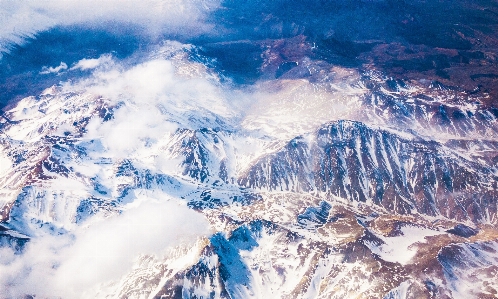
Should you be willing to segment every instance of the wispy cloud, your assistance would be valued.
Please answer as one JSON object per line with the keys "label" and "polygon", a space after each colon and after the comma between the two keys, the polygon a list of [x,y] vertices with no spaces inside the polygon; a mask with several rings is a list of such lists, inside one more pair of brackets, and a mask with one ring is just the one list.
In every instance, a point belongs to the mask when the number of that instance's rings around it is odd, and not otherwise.
{"label": "wispy cloud", "polygon": [[218,6],[219,0],[109,0],[105,1],[89,0],[59,0],[43,1],[21,0],[19,1],[1,1],[0,12],[0,52],[6,51],[11,43],[21,43],[24,38],[55,26],[62,26],[78,24],[83,24],[89,26],[113,26],[117,23],[133,24],[138,27],[145,29],[148,34],[155,35],[165,33],[170,33],[182,35],[194,35],[201,34],[210,28],[205,22],[205,15]]}
{"label": "wispy cloud", "polygon": [[59,66],[55,67],[50,67],[44,66],[40,72],[40,74],[45,74],[58,73],[67,69],[68,67],[66,63],[62,62],[61,62]]}
{"label": "wispy cloud", "polygon": [[112,56],[110,55],[102,55],[101,57],[92,59],[83,59],[79,61],[73,66],[69,69],[72,70],[82,70],[82,71],[94,69],[104,64],[107,64],[112,63]]}

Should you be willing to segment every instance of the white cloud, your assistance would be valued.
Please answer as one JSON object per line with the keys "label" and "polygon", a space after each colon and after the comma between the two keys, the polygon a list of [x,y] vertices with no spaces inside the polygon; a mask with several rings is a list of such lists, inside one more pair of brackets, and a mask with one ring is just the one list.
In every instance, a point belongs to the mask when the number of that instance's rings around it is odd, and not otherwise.
{"label": "white cloud", "polygon": [[28,0],[10,1],[0,1],[0,52],[6,51],[9,43],[21,43],[23,38],[58,25],[86,24],[92,26],[100,26],[107,22],[111,24],[116,22],[131,23],[146,29],[148,33],[155,35],[164,32],[185,35],[200,34],[210,28],[204,21],[206,14],[218,5],[219,0],[108,0],[104,1],[90,0],[56,0],[46,1]]}
{"label": "white cloud", "polygon": [[169,249],[176,246],[192,244],[199,238],[210,235],[209,225],[204,216],[190,209],[182,203],[172,199],[165,198],[155,199],[142,197],[126,207],[122,214],[107,218],[88,227],[80,227],[70,236],[45,236],[32,239],[28,245],[24,254],[15,256],[9,248],[0,248],[0,298],[19,297],[25,294],[35,294],[39,297],[83,298],[82,297],[94,298],[95,294],[89,293],[99,284],[119,279],[131,270],[135,259],[141,254],[161,256]]}
{"label": "white cloud", "polygon": [[74,66],[69,69],[72,70],[89,70],[94,69],[98,67],[103,64],[107,64],[112,63],[112,59],[111,55],[102,55],[101,57],[94,59],[83,59],[77,62]]}
{"label": "white cloud", "polygon": [[114,110],[113,119],[104,122],[101,118],[93,118],[87,126],[86,139],[96,139],[101,140],[105,153],[95,151],[95,155],[105,155],[114,158],[138,158],[150,155],[154,152],[151,147],[159,147],[179,128],[197,129],[207,127],[218,127],[220,118],[228,122],[240,116],[240,108],[234,109],[233,102],[229,100],[229,93],[216,79],[209,76],[207,70],[198,70],[204,66],[199,64],[180,59],[169,59],[155,58],[127,69],[118,63],[108,60],[102,63],[89,78],[74,84],[68,83],[64,88],[70,91],[77,90],[101,96],[109,100],[111,104],[120,107]]}
{"label": "white cloud", "polygon": [[0,173],[2,174],[6,172],[11,169],[12,165],[12,162],[10,158],[3,152],[4,150],[1,146],[0,149]]}
{"label": "white cloud", "polygon": [[61,62],[59,66],[55,67],[50,67],[44,66],[40,72],[40,74],[46,74],[55,73],[59,73],[59,72],[67,69],[68,67],[66,63],[62,62]]}

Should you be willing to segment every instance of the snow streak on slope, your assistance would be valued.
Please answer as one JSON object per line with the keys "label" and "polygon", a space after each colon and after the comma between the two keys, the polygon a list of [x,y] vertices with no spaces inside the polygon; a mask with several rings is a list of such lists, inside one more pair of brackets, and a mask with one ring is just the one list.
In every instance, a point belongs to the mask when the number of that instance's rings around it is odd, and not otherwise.
{"label": "snow streak on slope", "polygon": [[451,283],[454,298],[470,298],[487,296],[491,297],[496,294],[493,287],[498,277],[497,267],[498,259],[497,255],[498,251],[498,245],[496,241],[488,241],[454,245],[447,246],[440,251],[438,255],[438,259],[443,266],[447,280]]}
{"label": "snow streak on slope", "polygon": [[409,83],[391,78],[386,78],[375,72],[365,72],[363,79],[364,84],[371,86],[362,98],[363,109],[356,114],[355,119],[372,124],[391,127],[397,130],[409,131],[425,138],[442,142],[453,139],[462,140],[479,138],[492,141],[498,130],[498,111],[495,107],[483,105],[479,97],[471,93],[459,90],[453,87],[447,87],[438,82],[424,83]]}
{"label": "snow streak on slope", "polygon": [[419,213],[434,216],[439,215],[453,219],[477,222],[496,223],[496,214],[498,206],[496,200],[496,175],[483,163],[477,163],[459,157],[436,142],[421,140],[407,134],[402,135],[370,127],[358,122],[341,120],[327,124],[314,133],[293,139],[281,150],[263,157],[243,174],[238,181],[243,186],[266,190],[304,192],[316,194],[331,194],[352,200],[371,203],[401,214]]}

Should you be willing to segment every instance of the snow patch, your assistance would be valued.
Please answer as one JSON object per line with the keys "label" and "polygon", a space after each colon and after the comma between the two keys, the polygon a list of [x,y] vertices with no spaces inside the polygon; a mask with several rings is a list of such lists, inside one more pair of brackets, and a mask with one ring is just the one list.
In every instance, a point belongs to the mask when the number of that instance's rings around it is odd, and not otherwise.
{"label": "snow patch", "polygon": [[410,246],[419,242],[424,243],[427,236],[433,236],[446,233],[425,228],[409,225],[405,225],[400,229],[402,234],[401,236],[389,237],[385,237],[381,235],[374,234],[385,243],[378,245],[366,240],[365,244],[372,252],[384,260],[389,262],[398,263],[404,265],[408,264],[415,255],[418,252]]}

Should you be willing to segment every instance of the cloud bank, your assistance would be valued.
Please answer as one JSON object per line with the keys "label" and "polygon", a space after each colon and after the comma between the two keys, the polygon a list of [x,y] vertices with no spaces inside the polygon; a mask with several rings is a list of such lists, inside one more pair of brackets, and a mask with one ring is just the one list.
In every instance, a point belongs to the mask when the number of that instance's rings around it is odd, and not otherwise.
{"label": "cloud bank", "polygon": [[81,25],[101,27],[106,26],[119,30],[119,24],[131,24],[143,29],[152,36],[166,33],[184,36],[198,35],[207,32],[210,27],[205,21],[206,15],[216,8],[219,4],[219,0],[108,0],[104,1],[90,0],[53,0],[49,1],[22,0],[18,1],[1,1],[0,12],[0,53],[8,50],[9,45],[21,43],[27,37],[32,36],[38,32],[57,26]]}
{"label": "cloud bank", "polygon": [[183,45],[176,43],[167,43],[156,52],[169,58],[158,57],[154,56],[144,62],[128,67],[106,55],[92,60],[85,59],[78,62],[71,69],[83,67],[93,67],[93,72],[90,77],[79,82],[66,84],[63,88],[68,91],[83,92],[103,97],[114,107],[112,119],[93,118],[87,126],[87,132],[84,138],[88,140],[100,140],[104,151],[96,150],[95,155],[105,155],[114,159],[125,158],[140,158],[151,155],[159,147],[164,146],[168,139],[178,128],[194,129],[219,127],[222,121],[228,126],[233,125],[241,115],[241,109],[237,106],[243,97],[233,98],[235,92],[220,84],[216,76],[210,74],[204,65],[185,60]]}
{"label": "cloud bank", "polygon": [[209,224],[202,215],[190,209],[185,205],[173,199],[164,198],[156,199],[143,197],[126,206],[122,214],[113,216],[87,227],[80,227],[71,234],[63,236],[53,236],[49,235],[32,239],[28,244],[25,253],[16,256],[10,248],[0,248],[0,298],[19,298],[26,294],[35,294],[39,297],[81,298],[85,297],[92,298],[95,294],[88,292],[101,283],[118,279],[130,271],[136,258],[142,254],[161,256],[168,249],[179,245],[188,246],[200,238],[210,235]]}

